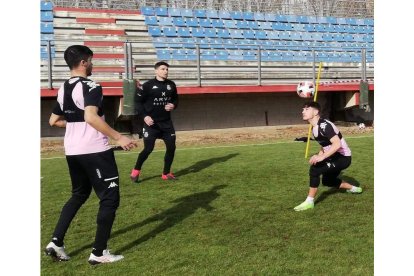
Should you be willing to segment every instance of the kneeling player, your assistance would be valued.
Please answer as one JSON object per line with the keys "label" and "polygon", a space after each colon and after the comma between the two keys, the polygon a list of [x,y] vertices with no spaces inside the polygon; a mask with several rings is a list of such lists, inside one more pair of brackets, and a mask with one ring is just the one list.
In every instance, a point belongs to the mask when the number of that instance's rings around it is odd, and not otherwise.
{"label": "kneeling player", "polygon": [[316,141],[321,145],[321,149],[317,155],[313,155],[309,161],[311,165],[309,173],[310,179],[310,187],[308,196],[304,202],[294,208],[295,211],[303,211],[314,207],[314,199],[316,195],[320,181],[320,177],[322,174],[322,185],[344,189],[350,193],[362,193],[362,188],[354,186],[338,178],[341,171],[349,167],[351,163],[351,151],[341,133],[333,123],[320,117],[320,105],[316,102],[309,102],[304,104],[303,110],[302,112],[303,120],[308,121],[312,126],[312,133]]}

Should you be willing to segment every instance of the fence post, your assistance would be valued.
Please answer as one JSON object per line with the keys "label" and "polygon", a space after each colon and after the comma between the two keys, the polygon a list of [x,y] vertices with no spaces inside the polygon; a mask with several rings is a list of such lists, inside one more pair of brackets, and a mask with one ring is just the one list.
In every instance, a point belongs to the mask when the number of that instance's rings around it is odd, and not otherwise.
{"label": "fence post", "polygon": [[313,83],[315,86],[315,78],[316,80],[315,76],[316,72],[315,72],[316,56],[315,49],[312,49],[313,63]]}
{"label": "fence post", "polygon": [[130,79],[133,79],[134,77],[133,63],[132,48],[132,43],[130,42],[128,42],[129,45],[128,50],[128,54],[129,62],[128,61],[129,68],[128,66],[129,70],[129,75]]}
{"label": "fence post", "polygon": [[361,63],[362,64],[361,69],[362,70],[361,75],[362,81],[366,82],[366,49],[364,48],[362,48],[361,53],[362,60]]}
{"label": "fence post", "polygon": [[129,59],[128,54],[129,56],[128,45],[128,41],[127,39],[124,43],[124,56],[125,66],[124,64],[125,70],[124,68],[125,72],[125,77],[126,79],[130,79],[129,72],[129,67],[130,67],[129,63]]}
{"label": "fence post", "polygon": [[52,76],[52,56],[51,41],[49,40],[47,40],[47,45],[48,63],[48,87],[49,89],[53,89]]}
{"label": "fence post", "polygon": [[197,61],[197,83],[200,88],[201,86],[201,70],[200,53],[200,45],[198,44],[196,45]]}
{"label": "fence post", "polygon": [[261,86],[261,48],[259,44],[258,48],[258,52],[257,50],[258,56],[258,86]]}

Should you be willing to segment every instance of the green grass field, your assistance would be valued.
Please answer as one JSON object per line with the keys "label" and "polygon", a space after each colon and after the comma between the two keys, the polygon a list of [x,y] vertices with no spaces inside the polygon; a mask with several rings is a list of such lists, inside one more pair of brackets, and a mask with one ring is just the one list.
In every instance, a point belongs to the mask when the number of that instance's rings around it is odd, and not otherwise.
{"label": "green grass field", "polygon": [[[180,181],[166,183],[160,179],[164,150],[155,151],[144,165],[140,184],[134,184],[129,181],[129,173],[136,160],[137,152],[129,153],[116,152],[116,157],[120,174],[121,202],[114,225],[109,245],[112,252],[124,254],[125,259],[117,263],[95,266],[90,266],[87,262],[95,235],[98,201],[94,192],[76,216],[65,238],[66,252],[73,258],[68,262],[56,263],[42,253],[41,275],[374,275],[374,137],[366,137],[349,137],[347,141],[353,153],[352,165],[341,174],[343,178],[362,187],[365,191],[359,195],[353,195],[321,186],[314,209],[303,212],[294,212],[293,208],[304,200],[307,194],[309,165],[304,157],[305,143],[279,143],[273,144],[177,149],[173,168]],[[70,196],[70,181],[65,158],[41,160],[41,251],[50,240],[62,206]],[[311,153],[318,151],[318,145],[312,141]]]}

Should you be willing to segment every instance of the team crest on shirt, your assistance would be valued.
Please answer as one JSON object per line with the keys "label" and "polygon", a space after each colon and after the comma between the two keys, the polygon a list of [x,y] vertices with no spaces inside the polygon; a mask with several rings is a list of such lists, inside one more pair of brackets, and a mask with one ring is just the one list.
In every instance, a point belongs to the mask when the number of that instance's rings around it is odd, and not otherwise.
{"label": "team crest on shirt", "polygon": [[327,124],[328,123],[323,122],[325,123],[322,123],[321,122],[320,127],[324,132]]}
{"label": "team crest on shirt", "polygon": [[167,90],[171,90],[171,86],[169,85],[167,85]]}

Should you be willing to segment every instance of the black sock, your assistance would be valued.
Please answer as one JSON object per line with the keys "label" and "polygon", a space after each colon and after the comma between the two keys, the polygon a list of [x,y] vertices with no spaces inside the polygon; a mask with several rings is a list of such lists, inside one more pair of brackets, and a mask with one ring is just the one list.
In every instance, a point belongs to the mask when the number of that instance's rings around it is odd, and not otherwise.
{"label": "black sock", "polygon": [[94,248],[93,247],[92,254],[93,254],[98,257],[102,256],[103,254],[103,250],[98,250]]}
{"label": "black sock", "polygon": [[53,236],[52,241],[57,247],[62,247],[63,245],[63,241],[55,237],[54,238]]}

